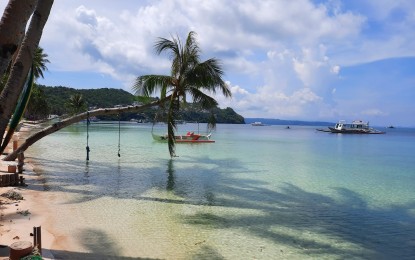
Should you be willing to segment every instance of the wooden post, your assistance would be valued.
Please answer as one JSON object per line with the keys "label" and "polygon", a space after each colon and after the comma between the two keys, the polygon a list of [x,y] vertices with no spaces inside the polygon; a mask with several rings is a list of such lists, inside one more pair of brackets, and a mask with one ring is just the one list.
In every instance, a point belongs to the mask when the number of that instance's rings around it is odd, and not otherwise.
{"label": "wooden post", "polygon": [[13,140],[13,151],[17,150],[18,146],[18,140]]}
{"label": "wooden post", "polygon": [[42,250],[41,235],[41,226],[37,227],[33,227],[34,241],[34,246],[37,247],[38,250],[40,254],[42,254]]}
{"label": "wooden post", "polygon": [[15,242],[9,246],[10,250],[9,259],[12,260],[18,260],[22,258],[31,254],[33,249],[32,243],[27,241],[17,241],[19,242]]}
{"label": "wooden post", "polygon": [[24,158],[24,154],[23,152],[19,152],[17,156],[18,162],[17,167],[18,173],[22,173],[23,172]]}

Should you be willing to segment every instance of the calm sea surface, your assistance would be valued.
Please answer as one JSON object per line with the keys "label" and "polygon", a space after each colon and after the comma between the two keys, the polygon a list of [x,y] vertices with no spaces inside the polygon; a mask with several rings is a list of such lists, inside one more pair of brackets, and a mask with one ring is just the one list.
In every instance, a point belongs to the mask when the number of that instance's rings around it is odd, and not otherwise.
{"label": "calm sea surface", "polygon": [[[118,157],[118,124],[91,124],[89,133],[90,161],[86,163],[86,124],[77,124],[44,138],[29,149],[28,155],[34,159],[44,180],[45,197],[51,194],[50,203],[54,205],[54,227],[60,236],[75,239],[82,250],[66,254],[72,258],[101,259],[130,259],[145,258],[168,259],[415,259],[415,129],[404,128],[388,129],[386,135],[346,135],[317,132],[314,127],[293,126],[287,130],[284,126],[218,125],[213,137],[215,144],[176,144],[177,157],[170,160],[167,144],[154,142],[151,137],[151,125],[121,124],[121,157]],[[197,124],[179,125],[180,132],[199,129]],[[159,133],[167,132],[164,125],[158,125],[154,130]],[[205,132],[206,125],[199,125],[200,131]]]}

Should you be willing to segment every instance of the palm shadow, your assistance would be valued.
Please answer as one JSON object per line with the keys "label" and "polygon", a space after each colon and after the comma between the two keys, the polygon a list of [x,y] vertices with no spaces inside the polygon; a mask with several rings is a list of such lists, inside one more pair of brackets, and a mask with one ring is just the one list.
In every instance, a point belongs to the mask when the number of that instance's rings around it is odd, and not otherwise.
{"label": "palm shadow", "polygon": [[[239,176],[256,173],[244,168],[242,163],[237,158],[224,160],[204,158],[198,160],[190,157],[183,157],[179,160],[163,159],[159,166],[143,169],[138,172],[136,167],[124,166],[120,164],[116,167],[111,163],[80,165],[79,161],[65,161],[66,165],[61,170],[45,173],[46,182],[38,185],[48,185],[59,191],[81,195],[66,204],[81,203],[107,196],[160,203],[203,206],[242,210],[255,210],[256,215],[234,214],[223,214],[219,211],[181,216],[182,222],[200,228],[224,230],[239,229],[251,236],[255,236],[279,244],[295,248],[314,258],[324,257],[328,255],[334,258],[395,259],[411,259],[415,254],[415,218],[413,214],[415,203],[378,208],[370,207],[364,197],[352,190],[341,187],[332,187],[337,194],[336,198],[314,192],[310,192],[290,183],[283,183],[278,187],[269,187],[269,183],[252,179],[245,179]],[[314,233],[328,238],[332,241],[340,241],[362,249],[357,251],[341,247],[306,236],[295,236],[280,232],[281,228],[290,229],[303,234]],[[146,196],[146,192],[155,188],[174,194],[174,198]],[[217,259],[223,259],[214,248],[202,247],[195,257],[212,254]],[[67,167],[74,169],[74,174],[67,176]],[[223,175],[223,169],[230,165],[234,167]],[[108,255],[112,254],[118,249],[110,249]],[[85,189],[84,185],[92,186],[94,189]],[[94,241],[89,247],[95,246]]]}

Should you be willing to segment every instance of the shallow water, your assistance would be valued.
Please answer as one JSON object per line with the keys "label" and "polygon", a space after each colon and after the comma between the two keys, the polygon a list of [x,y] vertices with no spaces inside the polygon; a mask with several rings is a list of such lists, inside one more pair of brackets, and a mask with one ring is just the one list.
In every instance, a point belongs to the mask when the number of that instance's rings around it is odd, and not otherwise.
{"label": "shallow water", "polygon": [[[214,144],[176,144],[178,157],[170,160],[166,143],[156,143],[151,138],[151,125],[135,124],[121,124],[120,159],[118,155],[118,124],[92,124],[89,135],[90,161],[86,163],[86,124],[76,124],[41,140],[28,150],[41,170],[45,189],[56,209],[54,228],[61,236],[74,238],[78,246],[68,252],[54,252],[70,258],[113,259],[159,258],[166,259],[415,259],[415,159],[415,129],[389,129],[385,135],[346,135],[317,132],[313,127],[292,126],[289,130],[282,126],[253,127],[249,125],[219,125],[213,134]],[[194,124],[179,125],[181,132],[197,130],[198,126]],[[156,126],[155,131],[161,133],[165,131],[165,126]]]}

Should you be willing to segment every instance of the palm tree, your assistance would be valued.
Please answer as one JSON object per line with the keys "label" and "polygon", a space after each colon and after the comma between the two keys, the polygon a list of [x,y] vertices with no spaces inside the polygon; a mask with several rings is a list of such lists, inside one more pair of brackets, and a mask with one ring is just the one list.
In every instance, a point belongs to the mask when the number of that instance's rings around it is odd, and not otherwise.
{"label": "palm tree", "polygon": [[[43,118],[47,117],[50,110],[44,92],[34,83],[31,93],[30,98],[27,105],[25,114],[30,116],[32,119]],[[40,77],[44,78],[43,71],[46,71],[47,69],[46,63],[51,63],[47,58],[48,56],[40,46],[38,46],[35,51],[32,68],[34,72],[34,78],[36,79]],[[1,83],[0,86],[1,89]]]}
{"label": "palm tree", "polygon": [[175,136],[176,124],[175,120],[177,117],[181,102],[186,102],[186,97],[190,96],[194,102],[200,103],[203,108],[211,108],[217,106],[217,101],[204,92],[215,94],[216,90],[220,90],[225,97],[231,97],[231,91],[222,79],[223,72],[220,64],[218,60],[214,58],[209,59],[205,61],[200,61],[200,49],[195,38],[196,33],[191,31],[188,35],[185,43],[183,44],[178,37],[171,40],[163,38],[159,38],[155,45],[156,54],[160,54],[165,51],[170,53],[172,61],[171,71],[170,75],[146,75],[137,77],[133,88],[137,95],[149,96],[153,94],[160,93],[161,99],[168,97],[167,107],[168,143],[169,150],[171,157],[175,157],[174,136]]}
{"label": "palm tree", "polygon": [[44,78],[43,71],[47,71],[48,70],[46,64],[51,62],[47,59],[48,56],[40,46],[38,46],[35,51],[34,55],[33,62],[34,75],[35,79],[40,78]]}
{"label": "palm tree", "polygon": [[72,115],[77,114],[86,110],[86,103],[84,99],[82,94],[78,93],[75,94],[70,96],[67,106],[68,106]]}
{"label": "palm tree", "polygon": [[[24,87],[25,79],[28,74],[32,64],[35,51],[39,43],[45,25],[50,13],[54,0],[38,0],[34,11],[35,15],[33,15],[30,24],[18,51],[16,58],[11,67],[9,78],[0,95],[0,139],[2,139],[9,121],[18,102],[18,99]],[[0,30],[0,37],[4,31]],[[12,1],[15,2],[22,2],[20,1]]]}

